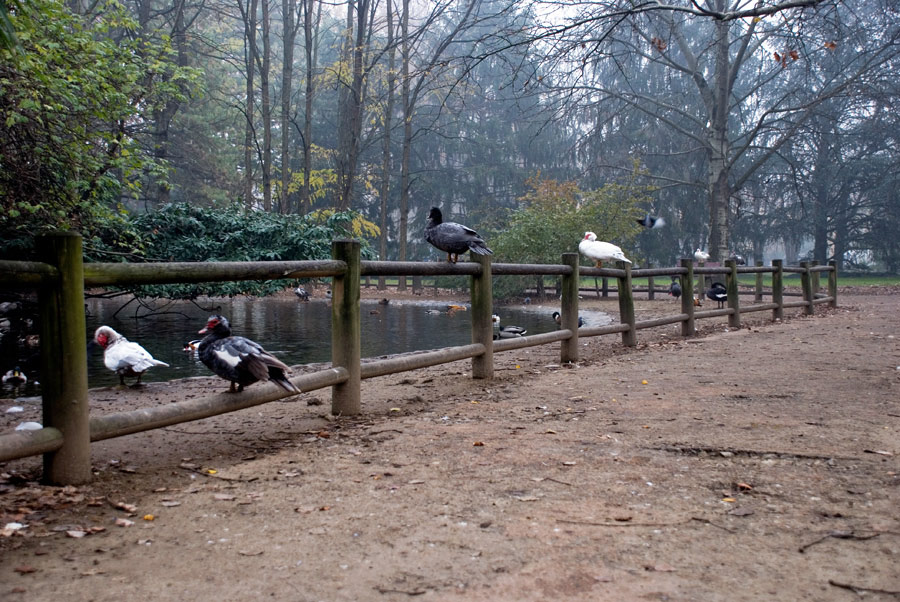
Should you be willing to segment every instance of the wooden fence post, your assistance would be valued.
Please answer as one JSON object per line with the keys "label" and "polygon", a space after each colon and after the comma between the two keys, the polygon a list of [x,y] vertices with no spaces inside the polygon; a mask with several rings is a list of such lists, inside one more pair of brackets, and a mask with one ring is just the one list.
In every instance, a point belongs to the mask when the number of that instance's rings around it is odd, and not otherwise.
{"label": "wooden fence post", "polygon": [[804,270],[801,274],[801,281],[803,297],[806,302],[804,309],[804,315],[814,315],[814,303],[813,305],[814,296],[812,280],[810,269],[810,262],[805,261],[800,263],[800,267]]}
{"label": "wooden fence post", "polygon": [[[820,292],[820,273],[817,271],[815,271],[810,273],[811,279],[811,284],[812,288],[813,298]],[[818,260],[813,260],[809,263],[811,267],[816,267],[820,265]]]}
{"label": "wooden fence post", "polygon": [[735,311],[728,316],[729,327],[737,329],[741,329],[741,323],[738,284],[737,265],[736,260],[732,259],[727,259],[724,264],[731,270],[726,275],[727,306]]}
{"label": "wooden fence post", "polygon": [[346,262],[347,270],[345,274],[333,277],[332,300],[332,367],[344,367],[349,373],[348,381],[332,386],[332,415],[357,415],[361,411],[360,366],[361,355],[360,324],[360,242],[347,239],[337,239],[332,241],[332,258]]}
{"label": "wooden fence post", "polygon": [[[654,300],[655,298],[654,284],[654,280],[653,276],[648,276],[648,300]],[[652,263],[648,261],[647,266],[648,269],[652,268]]]}
{"label": "wooden fence post", "polygon": [[774,271],[772,275],[772,301],[778,305],[773,310],[773,321],[778,321],[783,320],[784,307],[783,290],[783,259],[773,259],[772,264]]}
{"label": "wooden fence post", "polygon": [[[756,272],[755,290],[754,301],[760,304],[763,300],[763,272]],[[764,264],[762,260],[757,260],[754,264],[758,267],[762,267]]]}
{"label": "wooden fence post", "polygon": [[43,426],[56,428],[63,433],[63,444],[58,450],[44,455],[43,479],[48,483],[58,485],[74,485],[86,483],[91,479],[90,446],[90,427],[86,345],[85,336],[84,279],[81,236],[74,233],[64,233],[40,238],[38,246],[44,261],[57,267],[60,275],[59,282],[39,289],[39,300],[42,397],[43,401]]}
{"label": "wooden fence post", "polygon": [[682,258],[680,262],[682,267],[687,269],[687,274],[680,274],[680,285],[682,290],[681,305],[681,312],[687,314],[688,318],[681,323],[681,332],[682,336],[691,336],[695,334],[694,304],[693,289],[693,260],[689,258]]}
{"label": "wooden fence post", "polygon": [[831,268],[828,278],[828,285],[829,295],[832,299],[831,303],[831,307],[836,308],[837,306],[837,262],[833,260],[828,263]]}
{"label": "wooden fence post", "polygon": [[561,324],[561,328],[572,330],[573,336],[569,339],[561,341],[560,358],[561,363],[578,362],[578,327],[580,275],[579,270],[579,253],[563,253],[562,258],[562,264],[572,267],[572,274],[562,276]]}
{"label": "wooden fence post", "polygon": [[[708,287],[706,275],[702,274],[698,274],[697,281],[697,288],[696,295],[698,299],[703,300],[705,296],[705,293]],[[697,267],[701,268],[705,266],[706,261],[697,261]]]}
{"label": "wooden fence post", "polygon": [[485,354],[472,357],[472,378],[477,379],[492,379],[494,375],[493,361],[492,284],[491,263],[490,256],[471,254],[473,260],[482,267],[480,275],[471,275],[471,285],[470,289],[472,316],[472,343],[485,345]]}
{"label": "wooden fence post", "polygon": [[636,346],[636,339],[635,316],[631,277],[631,266],[622,262],[616,262],[620,269],[624,268],[625,276],[618,278],[618,294],[620,314],[620,322],[630,326],[629,330],[622,332],[622,341],[624,346]]}

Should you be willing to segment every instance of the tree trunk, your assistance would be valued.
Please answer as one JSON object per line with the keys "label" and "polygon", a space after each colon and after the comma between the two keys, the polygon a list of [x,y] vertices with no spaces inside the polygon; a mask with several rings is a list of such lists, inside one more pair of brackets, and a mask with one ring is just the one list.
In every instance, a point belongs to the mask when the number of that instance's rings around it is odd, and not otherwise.
{"label": "tree trunk", "polygon": [[255,66],[257,57],[256,36],[258,0],[250,0],[243,15],[245,28],[245,57],[246,79],[245,117],[246,121],[244,151],[244,202],[247,210],[252,210],[254,202],[253,192],[254,184],[254,140],[255,86]]}
{"label": "tree trunk", "polygon": [[730,96],[729,24],[723,21],[716,21],[716,67],[714,89],[714,104],[710,120],[709,173],[708,177],[710,217],[708,249],[711,261],[722,262],[728,254],[728,217],[730,194],[729,173],[728,108]]}
{"label": "tree trunk", "polygon": [[271,58],[270,31],[271,24],[270,5],[270,0],[262,0],[262,27],[263,49],[260,68],[261,105],[261,113],[263,124],[263,148],[262,167],[263,207],[268,213],[272,208],[272,128],[271,116],[272,112],[269,81]]}
{"label": "tree trunk", "polygon": [[316,41],[321,12],[321,1],[314,20],[313,13],[316,6],[316,0],[301,0],[304,13],[304,46],[306,62],[306,69],[305,110],[303,132],[303,184],[301,194],[299,213],[302,215],[307,213],[312,207],[311,189],[312,153],[311,133],[312,129],[313,100],[315,91],[315,75],[317,59],[317,48]]}
{"label": "tree trunk", "polygon": [[[398,235],[399,243],[399,261],[407,260],[408,216],[410,176],[410,161],[412,138],[412,105],[410,91],[409,63],[410,59],[410,41],[408,36],[409,14],[409,0],[402,0],[401,31],[401,102],[403,106],[404,127],[401,164],[400,204],[399,229]],[[406,279],[401,277],[398,282],[398,291],[406,291]]]}
{"label": "tree trunk", "polygon": [[296,8],[296,0],[282,0],[283,36],[283,55],[281,101],[281,213],[290,213],[296,210],[296,194],[289,191],[292,178],[292,165],[290,139],[292,80],[296,31],[294,20],[294,12]]}
{"label": "tree trunk", "polygon": [[[394,28],[392,0],[387,0],[386,7],[387,38],[386,44],[389,48],[387,86],[387,96],[384,121],[384,140],[382,160],[382,178],[380,194],[380,213],[379,258],[383,261],[387,259],[387,247],[388,231],[387,227],[388,201],[390,192],[391,162],[391,141],[392,119],[394,103],[396,78],[394,73],[395,63]],[[378,280],[378,291],[386,288],[385,279],[382,275]]]}

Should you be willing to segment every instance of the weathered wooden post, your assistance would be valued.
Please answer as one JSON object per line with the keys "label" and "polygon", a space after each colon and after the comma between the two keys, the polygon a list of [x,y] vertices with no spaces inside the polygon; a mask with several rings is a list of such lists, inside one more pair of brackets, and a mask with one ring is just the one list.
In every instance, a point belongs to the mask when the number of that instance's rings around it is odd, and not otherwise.
{"label": "weathered wooden post", "polygon": [[693,289],[693,261],[689,258],[682,258],[680,262],[681,266],[687,269],[687,274],[680,274],[680,284],[682,292],[681,303],[681,313],[687,314],[687,319],[681,323],[681,332],[682,336],[691,336],[695,334],[694,304]]}
{"label": "weathered wooden post", "polygon": [[[708,288],[706,275],[702,274],[698,274],[697,282],[697,286],[696,297],[701,300],[705,299],[704,298],[706,289]],[[697,267],[701,268],[705,267],[705,260],[697,260]]]}
{"label": "weathered wooden post", "polygon": [[831,303],[831,307],[836,308],[837,306],[837,262],[833,260],[828,263],[831,268],[828,278],[828,285],[829,295],[832,299]]}
{"label": "weathered wooden post", "polygon": [[[761,303],[763,300],[763,272],[756,272],[755,290],[754,301],[757,303]],[[757,260],[754,264],[758,267],[762,267],[764,264],[762,260]]]}
{"label": "weathered wooden post", "polygon": [[332,367],[344,367],[349,373],[348,381],[332,386],[332,415],[357,415],[361,411],[360,366],[361,355],[360,324],[360,242],[348,239],[337,239],[332,241],[332,257],[348,264],[346,273],[334,277],[332,293]]}
{"label": "weathered wooden post", "polygon": [[735,259],[727,259],[724,264],[731,270],[726,275],[727,306],[735,311],[728,316],[729,327],[737,329],[741,328],[740,310],[738,284],[737,264]]}
{"label": "weathered wooden post", "polygon": [[471,254],[473,260],[481,266],[480,274],[472,275],[470,289],[472,316],[472,343],[485,345],[485,354],[472,357],[472,377],[476,379],[492,379],[494,375],[493,360],[492,285],[491,263],[490,256]]}
{"label": "weathered wooden post", "polygon": [[[648,300],[655,300],[654,280],[653,276],[648,276]],[[652,268],[652,263],[648,261],[647,266],[648,269]]]}
{"label": "weathered wooden post", "polygon": [[801,274],[801,281],[803,297],[806,302],[804,309],[804,315],[814,315],[814,306],[813,302],[814,298],[812,279],[810,269],[810,262],[803,261],[805,262],[800,262],[800,267],[804,270]]}
{"label": "weathered wooden post", "polygon": [[625,276],[618,278],[618,294],[621,323],[627,324],[630,326],[629,330],[622,332],[622,341],[625,346],[636,346],[636,336],[634,304],[632,291],[631,272],[631,266],[622,262],[617,262],[617,266],[625,271]]}
{"label": "weathered wooden post", "polygon": [[43,426],[56,428],[63,433],[63,445],[56,451],[45,454],[43,478],[48,483],[58,485],[74,485],[88,482],[91,477],[89,411],[83,265],[81,236],[75,233],[62,233],[40,238],[38,246],[43,261],[57,267],[60,279],[51,285],[40,287],[39,300],[42,397],[43,401]]}
{"label": "weathered wooden post", "polygon": [[[817,271],[812,271],[810,275],[811,277],[811,284],[812,288],[813,298],[820,292],[820,273]],[[809,263],[811,267],[816,267],[820,265],[818,260],[813,260]]]}
{"label": "weathered wooden post", "polygon": [[562,276],[561,323],[561,327],[572,331],[573,336],[566,340],[561,341],[560,358],[561,363],[578,362],[578,317],[579,307],[578,298],[580,285],[579,262],[579,253],[563,253],[562,258],[562,264],[572,267],[572,274]]}
{"label": "weathered wooden post", "polygon": [[783,259],[772,259],[772,265],[774,269],[772,276],[772,301],[778,305],[773,310],[773,321],[779,321],[783,319],[784,306],[783,289]]}
{"label": "weathered wooden post", "polygon": [[603,276],[601,284],[601,294],[602,298],[608,298],[609,294],[608,278]]}

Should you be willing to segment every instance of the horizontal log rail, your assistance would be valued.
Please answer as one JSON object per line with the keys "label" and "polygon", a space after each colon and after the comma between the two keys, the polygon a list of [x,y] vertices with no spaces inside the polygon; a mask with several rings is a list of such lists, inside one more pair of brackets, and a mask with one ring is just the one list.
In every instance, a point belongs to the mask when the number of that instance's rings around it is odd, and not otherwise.
{"label": "horizontal log rail", "polygon": [[[683,335],[693,335],[697,319],[728,316],[729,325],[740,328],[740,314],[771,310],[773,320],[781,319],[785,308],[801,308],[810,315],[817,304],[837,305],[837,273],[834,263],[824,267],[808,262],[791,268],[774,259],[771,266],[738,266],[727,260],[724,266],[695,265],[689,258],[670,268],[632,268],[629,264],[617,263],[615,267],[580,267],[578,253],[565,253],[561,264],[492,264],[489,257],[474,256],[468,263],[360,261],[358,241],[334,240],[331,260],[250,262],[106,263],[82,264],[80,238],[72,234],[47,238],[43,262],[0,261],[0,283],[38,289],[42,322],[41,369],[45,428],[0,435],[0,462],[44,453],[45,480],[57,484],[77,484],[90,480],[90,443],[244,409],[292,396],[272,384],[237,393],[220,393],[166,405],[92,417],[88,414],[83,299],[83,288],[142,284],[310,278],[332,278],[332,367],[290,378],[302,393],[332,386],[332,414],[359,414],[361,380],[457,361],[471,359],[473,378],[493,378],[493,353],[560,342],[560,362],[578,361],[578,339],[620,333],[623,345],[634,346],[638,330],[680,323]],[[471,296],[472,344],[365,360],[360,357],[360,276],[469,276]],[[522,337],[493,340],[491,278],[510,275],[561,277],[560,330]],[[619,323],[578,329],[578,297],[585,290],[579,286],[583,277],[614,278],[618,295]],[[640,290],[664,292],[653,287],[652,277],[677,277],[684,292],[679,313],[645,320],[635,320],[633,293]],[[692,292],[696,284],[713,275],[725,276],[727,307],[695,310]],[[802,300],[785,302],[784,273],[801,274]],[[756,286],[743,291],[738,288],[738,274],[756,273]],[[819,274],[828,273],[828,294],[819,293]],[[739,296],[754,293],[756,303],[741,308]],[[649,278],[647,289],[635,289],[632,278]],[[764,290],[761,274],[772,273],[772,286]],[[771,294],[771,302],[763,302],[763,294]]]}

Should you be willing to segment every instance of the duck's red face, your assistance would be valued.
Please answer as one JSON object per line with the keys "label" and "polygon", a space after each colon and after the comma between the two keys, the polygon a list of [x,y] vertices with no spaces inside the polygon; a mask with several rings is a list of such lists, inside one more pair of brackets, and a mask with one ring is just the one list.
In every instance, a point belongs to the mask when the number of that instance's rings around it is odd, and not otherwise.
{"label": "duck's red face", "polygon": [[198,332],[200,334],[205,334],[209,331],[215,328],[221,321],[216,317],[211,317],[208,321],[205,327]]}
{"label": "duck's red face", "polygon": [[106,333],[101,333],[96,336],[96,341],[102,348],[106,348],[108,343],[108,337]]}

